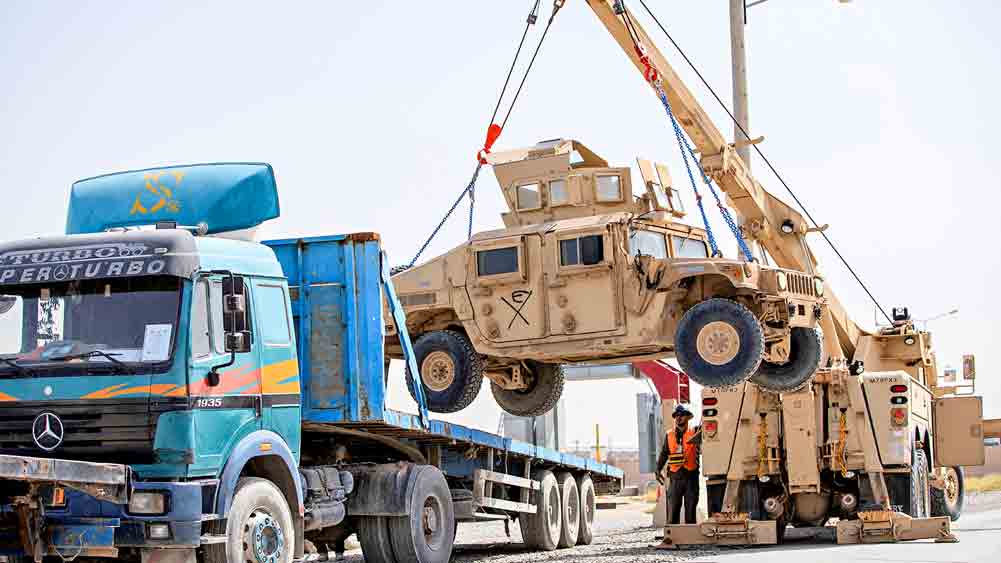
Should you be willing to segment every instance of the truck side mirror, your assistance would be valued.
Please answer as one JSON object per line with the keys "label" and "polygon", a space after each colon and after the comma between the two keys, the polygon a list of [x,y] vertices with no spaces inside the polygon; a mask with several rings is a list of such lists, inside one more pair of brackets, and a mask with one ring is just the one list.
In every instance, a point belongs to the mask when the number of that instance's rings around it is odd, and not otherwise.
{"label": "truck side mirror", "polygon": [[235,353],[245,353],[251,351],[251,337],[247,315],[246,298],[246,285],[243,277],[231,276],[223,279],[222,283],[223,303],[223,326],[225,334],[225,351]]}

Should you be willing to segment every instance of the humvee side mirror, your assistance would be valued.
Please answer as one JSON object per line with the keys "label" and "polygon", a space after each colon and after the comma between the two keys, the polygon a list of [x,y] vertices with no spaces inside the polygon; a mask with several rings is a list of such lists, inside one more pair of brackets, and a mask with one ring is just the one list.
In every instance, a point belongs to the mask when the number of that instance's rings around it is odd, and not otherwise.
{"label": "humvee side mirror", "polygon": [[963,355],[963,379],[967,381],[975,380],[975,359],[974,355]]}
{"label": "humvee side mirror", "polygon": [[0,295],[0,315],[6,314],[8,312],[16,305],[17,301],[17,297],[8,295]]}
{"label": "humvee side mirror", "polygon": [[247,296],[245,280],[228,271],[217,271],[212,273],[225,275],[222,284],[223,312],[224,349],[231,354],[229,360],[225,363],[213,366],[207,376],[207,385],[212,386],[218,386],[220,382],[219,370],[234,364],[236,360],[236,354],[250,352],[252,343],[247,314]]}

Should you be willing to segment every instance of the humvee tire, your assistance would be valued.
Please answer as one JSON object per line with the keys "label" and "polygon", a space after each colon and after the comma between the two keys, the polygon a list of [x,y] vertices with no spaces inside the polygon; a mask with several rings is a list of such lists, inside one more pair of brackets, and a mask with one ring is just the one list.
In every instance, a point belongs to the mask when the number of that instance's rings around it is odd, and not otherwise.
{"label": "humvee tire", "polygon": [[529,361],[527,363],[535,376],[530,388],[526,390],[509,390],[503,388],[491,381],[491,391],[496,401],[501,408],[512,415],[525,417],[542,415],[549,411],[555,406],[561,395],[564,386],[565,376],[562,366],[557,364],[547,364]]}
{"label": "humvee tire", "polygon": [[483,378],[483,358],[476,352],[466,336],[458,332],[449,330],[440,330],[426,333],[417,338],[414,347],[415,361],[421,373],[419,378],[409,377],[409,367],[407,381],[409,393],[417,401],[413,380],[421,380],[428,409],[433,412],[448,413],[460,411],[470,405],[479,393]]}
{"label": "humvee tire", "polygon": [[965,480],[962,467],[947,467],[946,481],[948,485],[946,489],[931,488],[930,492],[931,506],[931,516],[948,516],[951,521],[957,521],[960,517],[963,509],[965,498]]}
{"label": "humvee tire", "polygon": [[752,382],[768,390],[776,392],[790,392],[798,389],[810,381],[820,365],[821,359],[822,345],[819,332],[813,328],[799,327],[791,328],[789,360],[782,364],[769,363],[763,359],[758,369],[751,377]]}
{"label": "humvee tire", "polygon": [[752,376],[761,364],[764,348],[764,340],[762,327],[751,311],[737,302],[722,298],[712,298],[697,304],[686,312],[678,324],[675,336],[675,353],[681,368],[691,379],[704,386],[711,387],[723,387],[740,383]]}

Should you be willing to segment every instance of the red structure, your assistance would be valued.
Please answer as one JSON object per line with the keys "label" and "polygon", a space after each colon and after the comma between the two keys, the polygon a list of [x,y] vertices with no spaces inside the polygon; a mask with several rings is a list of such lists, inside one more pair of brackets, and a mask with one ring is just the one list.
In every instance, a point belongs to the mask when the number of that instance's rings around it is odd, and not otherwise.
{"label": "red structure", "polygon": [[688,376],[683,372],[660,360],[633,362],[633,366],[653,383],[661,400],[674,400],[680,403],[690,403],[690,388]]}

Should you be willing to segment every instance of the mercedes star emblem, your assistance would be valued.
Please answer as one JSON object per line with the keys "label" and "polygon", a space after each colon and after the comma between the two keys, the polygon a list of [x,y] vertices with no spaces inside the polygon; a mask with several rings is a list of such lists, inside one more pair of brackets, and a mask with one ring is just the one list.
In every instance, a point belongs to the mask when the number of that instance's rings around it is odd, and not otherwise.
{"label": "mercedes star emblem", "polygon": [[62,422],[56,414],[49,412],[43,412],[34,419],[32,426],[32,433],[33,439],[36,445],[43,450],[47,451],[51,451],[58,447],[63,441],[64,437],[64,427]]}

